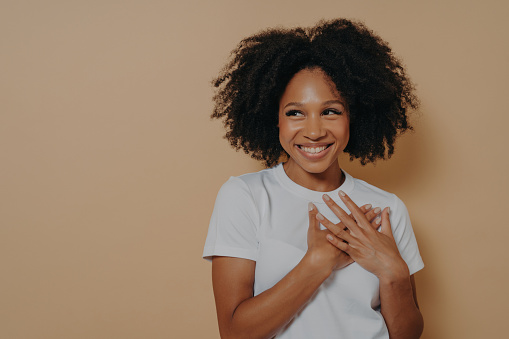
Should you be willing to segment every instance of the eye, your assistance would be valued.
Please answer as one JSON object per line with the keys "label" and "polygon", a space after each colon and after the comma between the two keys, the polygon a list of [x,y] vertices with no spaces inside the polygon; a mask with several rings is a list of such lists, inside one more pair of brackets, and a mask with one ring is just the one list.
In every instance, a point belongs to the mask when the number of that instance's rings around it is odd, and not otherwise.
{"label": "eye", "polygon": [[335,109],[328,109],[324,110],[322,114],[325,115],[340,115],[344,114],[340,111]]}
{"label": "eye", "polygon": [[297,110],[290,110],[285,113],[285,116],[303,116],[302,112],[301,112]]}

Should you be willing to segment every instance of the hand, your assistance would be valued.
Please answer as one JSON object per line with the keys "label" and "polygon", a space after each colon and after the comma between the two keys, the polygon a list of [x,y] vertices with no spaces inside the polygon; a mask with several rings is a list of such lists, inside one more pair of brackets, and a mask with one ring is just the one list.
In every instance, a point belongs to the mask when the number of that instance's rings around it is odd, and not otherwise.
{"label": "hand", "polygon": [[[332,246],[329,242],[326,237],[332,233],[328,230],[320,230],[320,224],[317,220],[317,214],[319,214],[315,206],[311,203],[309,203],[309,218],[308,241],[308,249],[307,256],[311,258],[311,263],[319,267],[325,265],[325,269],[335,270],[343,268],[347,266],[353,262],[352,258],[347,254],[336,246]],[[371,221],[374,229],[378,228],[380,224],[380,219],[373,221],[373,220],[380,211],[380,208],[372,209],[370,204],[368,204],[363,206],[358,210],[365,214],[364,215],[366,219]],[[334,226],[343,229],[346,227],[340,222]],[[355,223],[353,216],[348,215],[351,221]]]}
{"label": "hand", "polygon": [[[352,214],[354,220],[328,196],[324,194],[324,200],[327,205],[341,221],[341,225],[332,223],[320,214],[317,215],[317,219],[333,234],[326,235],[329,242],[339,249],[346,253],[356,262],[364,268],[374,274],[380,279],[392,279],[404,275],[408,275],[408,269],[400,254],[393,236],[389,218],[389,208],[385,208],[382,212],[381,217],[381,232],[376,231],[361,209],[344,193],[340,191],[340,197]],[[344,229],[345,225],[348,231]]]}

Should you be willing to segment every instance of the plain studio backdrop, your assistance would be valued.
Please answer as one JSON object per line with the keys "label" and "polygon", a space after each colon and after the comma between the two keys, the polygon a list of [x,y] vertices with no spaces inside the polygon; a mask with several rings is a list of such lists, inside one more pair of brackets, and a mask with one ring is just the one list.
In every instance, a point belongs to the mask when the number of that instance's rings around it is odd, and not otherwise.
{"label": "plain studio backdrop", "polygon": [[506,1],[252,1],[113,1],[45,1],[1,0],[0,11],[0,338],[219,338],[211,284],[211,265],[200,258],[216,193],[229,176],[260,170],[262,165],[228,147],[219,121],[210,121],[212,88],[210,83],[240,39],[269,26],[314,25],[319,19],[341,17],[359,19],[389,42],[395,54],[403,59],[423,105],[412,119],[415,129],[398,140],[393,159],[364,167],[341,158],[341,165],[351,174],[398,195],[407,204],[426,267],[416,275],[419,302],[426,323],[423,338],[502,338],[507,332],[509,271],[508,262],[508,137],[509,9]]}

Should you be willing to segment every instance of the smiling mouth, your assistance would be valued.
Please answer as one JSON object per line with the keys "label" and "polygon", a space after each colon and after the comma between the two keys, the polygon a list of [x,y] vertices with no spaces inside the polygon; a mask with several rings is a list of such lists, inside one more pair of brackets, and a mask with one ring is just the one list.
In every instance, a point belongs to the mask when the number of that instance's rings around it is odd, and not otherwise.
{"label": "smiling mouth", "polygon": [[307,153],[313,154],[317,154],[324,151],[325,150],[331,146],[333,144],[331,144],[327,145],[318,147],[306,147],[299,145],[297,145],[300,149]]}

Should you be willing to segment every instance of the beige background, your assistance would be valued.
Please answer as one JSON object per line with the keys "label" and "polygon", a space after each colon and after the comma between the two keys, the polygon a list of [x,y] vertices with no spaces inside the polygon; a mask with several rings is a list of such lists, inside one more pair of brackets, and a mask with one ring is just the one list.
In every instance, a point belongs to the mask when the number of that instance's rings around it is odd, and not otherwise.
{"label": "beige background", "polygon": [[190,1],[175,5],[175,1],[17,1],[0,0],[0,338],[218,338],[210,275],[210,264],[200,258],[217,189],[230,176],[258,170],[262,167],[242,153],[233,152],[222,138],[221,124],[209,120],[212,90],[210,82],[239,40],[267,26],[313,25],[318,19],[338,17],[359,18],[390,42],[396,54],[403,58],[423,104],[414,120],[415,132],[400,138],[394,159],[362,168],[343,159],[342,166],[352,174],[399,195],[408,205],[426,266],[416,277],[420,304],[425,320],[424,338],[502,338],[507,331],[509,273],[508,268],[507,177],[509,45],[507,37],[509,9],[505,1],[257,1]]}

